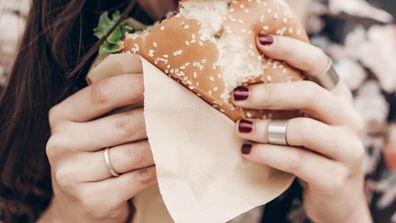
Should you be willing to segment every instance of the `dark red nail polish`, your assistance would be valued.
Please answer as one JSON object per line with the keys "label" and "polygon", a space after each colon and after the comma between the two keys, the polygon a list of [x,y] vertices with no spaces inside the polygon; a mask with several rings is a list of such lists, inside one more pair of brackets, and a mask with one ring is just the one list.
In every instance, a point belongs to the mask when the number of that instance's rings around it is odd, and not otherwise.
{"label": "dark red nail polish", "polygon": [[270,35],[264,34],[260,34],[258,35],[258,39],[260,43],[260,44],[265,46],[266,45],[270,45],[274,43],[274,38]]}
{"label": "dark red nail polish", "polygon": [[238,88],[234,89],[233,94],[235,102],[236,101],[241,101],[246,100],[249,96],[249,89],[246,87],[236,87]]}
{"label": "dark red nail polish", "polygon": [[252,148],[252,144],[244,144],[242,147],[242,154],[246,155],[250,154]]}
{"label": "dark red nail polish", "polygon": [[241,133],[248,133],[252,132],[253,126],[253,122],[248,120],[242,119],[239,122],[239,126],[238,126],[240,134]]}

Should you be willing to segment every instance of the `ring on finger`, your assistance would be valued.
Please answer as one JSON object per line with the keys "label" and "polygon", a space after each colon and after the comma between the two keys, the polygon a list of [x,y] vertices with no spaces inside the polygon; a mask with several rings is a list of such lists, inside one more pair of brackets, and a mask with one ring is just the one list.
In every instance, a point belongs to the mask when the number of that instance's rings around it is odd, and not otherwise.
{"label": "ring on finger", "polygon": [[110,153],[110,149],[108,146],[106,149],[105,147],[104,154],[104,159],[106,166],[106,167],[108,171],[113,177],[117,177],[121,175],[114,169],[114,168],[110,160],[110,156],[109,151]]}
{"label": "ring on finger", "polygon": [[270,144],[277,145],[281,145],[285,146],[289,145],[287,141],[287,131],[288,121],[290,120],[270,120],[269,125],[268,123],[268,128],[267,132],[268,136],[268,141]]}
{"label": "ring on finger", "polygon": [[338,84],[340,80],[339,76],[334,68],[332,59],[329,56],[328,58],[328,62],[324,70],[321,72],[317,74],[313,74],[309,75],[309,77],[310,79],[326,89],[331,90],[335,88]]}

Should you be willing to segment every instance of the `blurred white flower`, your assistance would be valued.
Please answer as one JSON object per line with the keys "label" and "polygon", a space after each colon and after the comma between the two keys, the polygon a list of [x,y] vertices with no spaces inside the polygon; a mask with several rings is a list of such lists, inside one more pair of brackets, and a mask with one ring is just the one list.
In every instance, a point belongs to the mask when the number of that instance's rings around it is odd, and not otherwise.
{"label": "blurred white flower", "polygon": [[363,82],[367,77],[367,74],[363,67],[358,63],[354,60],[346,58],[343,59],[339,60],[337,60],[334,64],[334,66],[342,81],[347,85],[350,90],[355,90],[359,87],[360,87]]}
{"label": "blurred white flower", "polygon": [[374,134],[382,131],[386,123],[389,112],[389,105],[384,97],[381,93],[379,85],[376,81],[369,81],[360,87],[354,100],[354,104],[356,109],[363,119],[366,128],[365,128],[368,134]]}
{"label": "blurred white flower", "polygon": [[379,80],[382,88],[386,91],[390,93],[396,91],[396,65],[395,61],[396,49],[396,25],[389,25],[387,26],[373,26],[368,30],[367,35],[367,39],[366,43],[362,44],[361,50],[359,58],[362,62],[366,66],[372,70]]}
{"label": "blurred white flower", "polygon": [[342,12],[353,16],[362,17],[373,19],[381,22],[388,23],[393,21],[393,19],[392,15],[385,11],[374,7],[367,2],[363,0],[330,0],[329,3],[329,8],[332,13],[337,14],[338,14]]}
{"label": "blurred white flower", "polygon": [[379,26],[375,25],[370,27],[367,31],[361,26],[357,26],[346,38],[344,47],[336,45],[330,47],[329,51],[333,57],[333,54],[344,57],[349,57],[361,61],[363,65],[371,70],[376,75],[383,90],[389,93],[396,92],[396,65],[394,58],[396,54],[396,26],[394,25]]}

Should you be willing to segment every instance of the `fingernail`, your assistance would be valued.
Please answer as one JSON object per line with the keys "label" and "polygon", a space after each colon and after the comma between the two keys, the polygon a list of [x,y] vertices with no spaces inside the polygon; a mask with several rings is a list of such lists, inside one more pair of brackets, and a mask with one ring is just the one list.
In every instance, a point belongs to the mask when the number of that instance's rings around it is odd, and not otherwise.
{"label": "fingernail", "polygon": [[271,35],[263,34],[259,34],[258,37],[258,39],[261,45],[265,45],[264,46],[273,44],[274,43],[274,39]]}
{"label": "fingernail", "polygon": [[253,126],[253,122],[248,120],[242,119],[239,122],[239,132],[242,133],[248,133],[252,132]]}
{"label": "fingernail", "polygon": [[234,100],[237,101],[241,101],[246,100],[249,96],[249,89],[245,87],[239,87],[235,88],[233,92]]}
{"label": "fingernail", "polygon": [[252,144],[244,144],[242,147],[242,154],[246,155],[250,154],[252,148]]}

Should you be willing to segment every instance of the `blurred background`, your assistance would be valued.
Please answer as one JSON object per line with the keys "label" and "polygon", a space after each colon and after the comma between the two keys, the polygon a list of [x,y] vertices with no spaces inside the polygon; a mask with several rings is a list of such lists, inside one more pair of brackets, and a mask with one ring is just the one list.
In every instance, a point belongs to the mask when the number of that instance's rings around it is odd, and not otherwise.
{"label": "blurred background", "polygon": [[[396,222],[396,79],[396,25],[394,21],[396,14],[396,0],[287,0],[303,22],[311,37],[312,43],[320,47],[334,59],[336,69],[343,80],[353,92],[355,107],[363,117],[366,125],[366,134],[364,140],[367,149],[366,170],[366,185],[367,197],[376,222]],[[0,93],[6,84],[13,61],[18,48],[18,40],[23,32],[25,22],[29,9],[29,0],[0,0]],[[295,222],[306,222],[301,210],[294,210],[289,217]]]}

